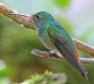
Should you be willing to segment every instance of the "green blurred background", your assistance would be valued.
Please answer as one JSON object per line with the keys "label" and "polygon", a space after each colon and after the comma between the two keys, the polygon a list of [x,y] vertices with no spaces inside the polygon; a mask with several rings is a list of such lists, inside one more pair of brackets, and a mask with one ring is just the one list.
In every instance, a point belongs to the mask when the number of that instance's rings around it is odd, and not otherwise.
{"label": "green blurred background", "polygon": [[[47,50],[42,44],[38,38],[36,31],[31,29],[28,29],[13,21],[10,21],[10,19],[2,15],[0,15],[0,82],[3,81],[0,84],[9,84],[12,82],[21,82],[25,80],[26,79],[30,78],[31,75],[37,73],[41,73],[41,74],[45,72],[45,70],[51,71],[55,73],[66,73],[68,79],[66,84],[94,84],[94,65],[92,64],[86,64],[84,65],[86,68],[88,72],[88,76],[89,80],[87,81],[84,80],[79,73],[78,73],[73,69],[64,61],[59,61],[47,59],[40,58],[35,56],[31,54],[32,49],[34,48],[42,50]],[[93,46],[94,46],[94,1],[86,0],[0,0],[1,2],[5,4],[9,7],[18,11],[21,13],[28,14],[33,14],[39,11],[46,11],[52,14],[55,19],[62,25],[64,26],[71,36]],[[78,50],[80,58],[81,57],[92,57],[88,55]]]}

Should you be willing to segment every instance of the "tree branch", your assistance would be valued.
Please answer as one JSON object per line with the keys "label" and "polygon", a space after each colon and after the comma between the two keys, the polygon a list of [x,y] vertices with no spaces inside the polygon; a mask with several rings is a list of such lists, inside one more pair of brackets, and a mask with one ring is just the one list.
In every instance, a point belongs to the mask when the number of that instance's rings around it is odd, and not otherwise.
{"label": "tree branch", "polygon": [[23,24],[26,28],[30,28],[35,29],[34,24],[33,23],[28,21],[25,17],[15,16],[10,15],[10,13],[19,13],[15,10],[11,9],[2,3],[0,3],[0,14],[2,14],[7,17],[8,17],[13,20],[20,24]]}
{"label": "tree branch", "polygon": [[[65,60],[62,58],[58,57],[54,55],[50,55],[52,54],[48,51],[41,51],[37,49],[34,49],[30,52],[36,56],[44,58],[48,58],[56,60]],[[94,64],[94,58],[80,58],[81,62],[85,64]]]}
{"label": "tree branch", "polygon": [[[15,16],[9,15],[10,13],[18,13],[18,12],[12,9],[11,9],[9,7],[5,6],[4,4],[0,3],[0,14],[3,14],[4,16],[9,17],[11,19],[17,22],[17,23],[22,24],[27,28],[35,29],[34,24],[26,18],[21,16],[17,16],[16,14]],[[91,46],[86,44],[87,44],[73,38],[72,38],[76,45],[78,49],[90,55],[94,56],[94,47]],[[81,58],[81,61],[83,62],[86,63],[86,62],[83,61],[83,59],[88,61],[87,63],[89,63],[89,61],[88,60],[90,60],[91,62],[94,63],[93,59],[89,59],[89,58]],[[41,53],[42,56],[43,52]],[[37,55],[37,56],[40,56],[40,55]],[[50,57],[51,59],[52,57]],[[56,60],[57,58],[55,58]],[[37,53],[38,54],[38,53]],[[36,54],[35,54],[36,55]],[[58,58],[59,59],[59,58]],[[88,59],[88,60],[87,60]]]}

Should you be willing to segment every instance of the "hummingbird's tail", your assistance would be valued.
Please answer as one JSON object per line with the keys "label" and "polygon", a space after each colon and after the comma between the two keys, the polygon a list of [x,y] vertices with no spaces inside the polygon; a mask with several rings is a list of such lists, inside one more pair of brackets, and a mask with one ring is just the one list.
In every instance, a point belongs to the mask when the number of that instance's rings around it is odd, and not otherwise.
{"label": "hummingbird's tail", "polygon": [[81,62],[81,65],[84,71],[85,72],[80,74],[86,79],[84,80],[88,80],[87,73],[88,75],[88,73],[82,64]]}
{"label": "hummingbird's tail", "polygon": [[86,79],[84,80],[88,80],[88,78],[86,74],[82,74],[81,72],[81,75]]}

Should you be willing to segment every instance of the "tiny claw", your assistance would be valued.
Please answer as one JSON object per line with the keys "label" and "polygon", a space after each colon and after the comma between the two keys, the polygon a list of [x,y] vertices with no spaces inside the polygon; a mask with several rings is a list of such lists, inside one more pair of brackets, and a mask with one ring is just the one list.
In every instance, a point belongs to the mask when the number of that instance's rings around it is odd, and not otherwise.
{"label": "tiny claw", "polygon": [[49,58],[51,55],[52,57],[52,55],[51,51],[44,51],[47,55],[43,58]]}

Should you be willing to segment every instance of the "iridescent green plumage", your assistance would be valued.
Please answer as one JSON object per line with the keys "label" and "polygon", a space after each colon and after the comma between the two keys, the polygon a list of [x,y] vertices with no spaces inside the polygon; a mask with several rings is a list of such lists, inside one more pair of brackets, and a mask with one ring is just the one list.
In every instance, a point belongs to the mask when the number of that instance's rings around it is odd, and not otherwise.
{"label": "iridescent green plumage", "polygon": [[49,13],[42,11],[43,12],[39,12],[34,15],[33,14],[34,18],[32,18],[33,21],[35,25],[36,29],[38,33],[38,35],[41,41],[44,45],[44,46],[54,53],[58,56],[60,57],[64,57],[65,60],[75,69],[82,74],[82,76],[86,79],[88,79],[86,75],[87,73],[83,66],[82,65],[78,56],[76,49],[76,47],[70,36],[62,26],[54,20],[54,19]]}
{"label": "iridescent green plumage", "polygon": [[39,12],[32,16],[36,17],[32,19],[34,20],[33,21],[35,25],[37,31],[40,39],[41,41],[45,46],[46,47],[53,52],[58,56],[60,57],[64,57],[65,60],[75,69],[80,72],[85,79],[87,79],[87,75],[86,77],[87,72],[86,71],[82,65],[78,56],[76,49],[76,47],[71,38],[64,28],[58,23],[54,20],[54,19],[49,13],[42,11],[43,12]]}
{"label": "iridescent green plumage", "polygon": [[74,68],[78,71],[82,73],[81,74],[87,79],[86,75],[84,75],[82,74],[87,74],[87,73],[85,69],[82,65],[77,54],[76,48],[71,38],[67,32],[66,33],[65,29],[63,29],[60,25],[56,23],[57,24],[53,24],[49,25],[48,29],[47,27],[47,32],[49,36],[49,40],[50,38],[51,40],[59,51],[63,56],[66,61]]}
{"label": "iridescent green plumage", "polygon": [[[86,75],[87,73],[85,69],[82,65],[82,63],[81,63],[76,50],[76,47],[70,36],[62,26],[54,20],[54,18],[48,13],[44,11],[40,11],[42,12],[39,12],[31,16],[30,15],[27,17],[30,17],[30,20],[31,18],[36,28],[39,38],[45,47],[49,49],[51,52],[52,53],[56,54],[58,57],[64,57],[65,60],[75,69],[82,74],[82,76],[86,79],[88,79]],[[27,15],[23,15],[21,16],[25,16]]]}

